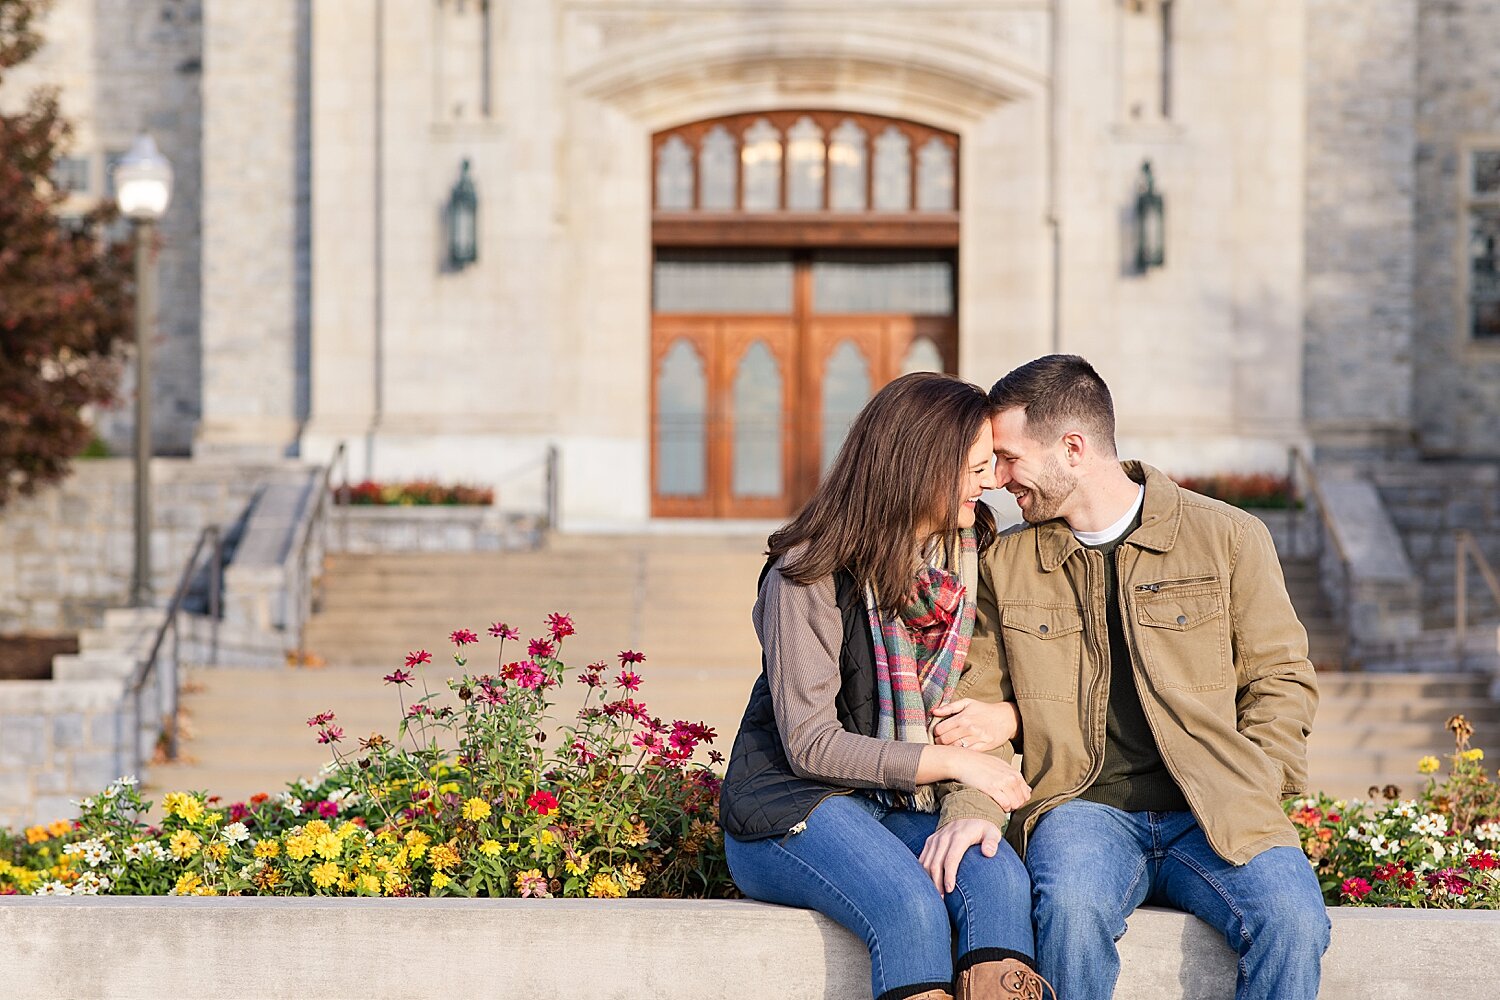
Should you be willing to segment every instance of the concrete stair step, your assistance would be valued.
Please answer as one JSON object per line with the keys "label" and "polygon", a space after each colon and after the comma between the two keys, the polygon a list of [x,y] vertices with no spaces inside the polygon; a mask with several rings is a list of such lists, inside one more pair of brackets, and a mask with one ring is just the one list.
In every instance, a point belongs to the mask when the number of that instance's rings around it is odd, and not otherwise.
{"label": "concrete stair step", "polygon": [[1354,723],[1332,723],[1325,721],[1320,710],[1318,719],[1309,740],[1309,752],[1320,754],[1345,751],[1361,752],[1385,748],[1393,750],[1416,749],[1420,752],[1432,752],[1429,748],[1442,747],[1452,748],[1452,739],[1439,723],[1381,721],[1375,724],[1365,721]]}
{"label": "concrete stair step", "polygon": [[1331,724],[1368,722],[1373,725],[1408,722],[1424,722],[1435,732],[1442,732],[1443,723],[1454,714],[1463,714],[1482,731],[1487,727],[1500,734],[1500,704],[1484,698],[1444,699],[1417,699],[1384,697],[1354,698],[1325,696],[1319,702],[1316,725],[1319,729]]}
{"label": "concrete stair step", "polygon": [[1392,697],[1446,699],[1462,698],[1470,700],[1487,698],[1489,678],[1472,674],[1410,673],[1375,673],[1371,672],[1351,673],[1326,672],[1319,675],[1320,690],[1324,699],[1339,697]]}

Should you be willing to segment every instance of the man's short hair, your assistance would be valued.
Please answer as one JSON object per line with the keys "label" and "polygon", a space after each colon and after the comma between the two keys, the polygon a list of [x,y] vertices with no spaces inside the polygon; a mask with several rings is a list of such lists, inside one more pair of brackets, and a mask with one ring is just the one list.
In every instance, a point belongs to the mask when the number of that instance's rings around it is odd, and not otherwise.
{"label": "man's short hair", "polygon": [[987,395],[998,411],[1021,407],[1026,415],[1028,430],[1034,439],[1048,443],[1073,430],[1080,430],[1096,445],[1115,453],[1115,420],[1112,399],[1109,389],[1092,365],[1080,356],[1055,354],[1042,357],[1016,368],[996,382]]}

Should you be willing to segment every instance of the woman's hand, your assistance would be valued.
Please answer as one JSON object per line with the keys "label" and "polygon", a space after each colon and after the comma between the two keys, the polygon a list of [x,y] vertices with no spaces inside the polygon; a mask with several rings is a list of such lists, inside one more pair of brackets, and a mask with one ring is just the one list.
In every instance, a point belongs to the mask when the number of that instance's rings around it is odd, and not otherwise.
{"label": "woman's hand", "polygon": [[955,776],[955,780],[988,794],[1005,812],[1012,812],[1024,805],[1031,798],[1031,789],[1015,766],[988,755],[968,750],[958,749],[957,753],[961,754]]}
{"label": "woman's hand", "polygon": [[941,827],[928,838],[919,856],[919,860],[941,895],[954,890],[959,864],[969,848],[978,844],[985,857],[993,857],[998,850],[1002,833],[992,821],[976,818],[956,820]]}
{"label": "woman's hand", "polygon": [[995,748],[1015,737],[1019,730],[1019,714],[1014,702],[987,702],[964,697],[949,704],[933,709],[931,714],[942,720],[933,729],[934,743],[984,752]]}

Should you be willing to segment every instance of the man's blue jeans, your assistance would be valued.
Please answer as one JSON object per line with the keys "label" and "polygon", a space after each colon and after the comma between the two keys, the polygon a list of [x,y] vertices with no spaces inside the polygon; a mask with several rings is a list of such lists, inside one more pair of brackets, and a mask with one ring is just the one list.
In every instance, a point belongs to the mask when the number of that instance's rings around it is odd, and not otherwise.
{"label": "man's blue jeans", "polygon": [[736,884],[750,898],[820,911],[862,938],[870,950],[873,997],[897,1000],[934,989],[951,990],[954,973],[953,933],[957,931],[960,970],[976,962],[1018,957],[1030,962],[1034,953],[1030,911],[1030,889],[1025,869],[1011,847],[1003,842],[994,858],[985,857],[977,847],[970,848],[959,865],[955,891],[941,896],[916,858],[926,840],[936,830],[938,815],[904,810],[888,810],[863,795],[835,795],[822,802],[808,818],[804,832],[749,842],[725,837],[727,860]]}
{"label": "man's blue jeans", "polygon": [[1128,915],[1145,902],[1186,910],[1219,930],[1239,957],[1236,1000],[1313,1000],[1318,993],[1322,956],[1329,943],[1330,925],[1317,881],[1305,854],[1293,847],[1272,847],[1238,868],[1217,856],[1190,812],[1130,812],[1076,799],[1053,809],[1040,820],[1028,844],[1026,862],[1032,877],[1039,971],[1065,1000],[1109,1000],[1121,967],[1115,943],[1125,932]]}

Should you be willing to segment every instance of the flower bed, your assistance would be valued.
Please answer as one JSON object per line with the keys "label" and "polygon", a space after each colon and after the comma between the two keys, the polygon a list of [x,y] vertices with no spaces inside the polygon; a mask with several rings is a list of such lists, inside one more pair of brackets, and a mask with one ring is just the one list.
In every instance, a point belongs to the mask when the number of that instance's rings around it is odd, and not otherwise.
{"label": "flower bed", "polygon": [[1421,793],[1415,799],[1403,799],[1398,788],[1371,789],[1371,796],[1382,802],[1343,801],[1320,795],[1288,803],[1289,814],[1318,873],[1328,904],[1457,909],[1494,909],[1500,906],[1500,795],[1500,786],[1485,772],[1483,750],[1467,746],[1474,730],[1462,715],[1455,715],[1446,723],[1456,742],[1447,773],[1438,778],[1442,763],[1431,755],[1418,760],[1418,771],[1429,776]]}
{"label": "flower bed", "polygon": [[347,484],[334,488],[334,499],[337,504],[359,506],[485,506],[494,504],[494,488],[462,484],[446,485],[426,480],[391,483],[381,483],[367,480],[356,484]]}
{"label": "flower bed", "polygon": [[[663,723],[638,700],[640,653],[622,651],[617,672],[598,662],[577,673],[589,696],[556,750],[546,750],[548,694],[564,681],[561,646],[574,627],[567,615],[553,614],[545,636],[530,640],[524,658],[505,662],[506,642],[519,642],[519,631],[498,622],[488,632],[498,643],[493,674],[469,670],[469,656],[480,637],[464,628],[450,634],[458,676],[433,687],[427,681],[432,655],[419,649],[383,679],[398,692],[402,711],[395,739],[373,734],[349,748],[333,711],[307,720],[335,757],[316,781],[294,783],[286,792],[226,805],[200,792],[174,792],[164,796],[162,823],[151,825],[133,779],[121,778],[82,803],[78,820],[0,833],[0,893],[87,894],[619,897],[695,897],[732,894],[716,817],[719,778],[693,757],[717,735],[699,722]],[[709,749],[710,764],[723,758]]]}
{"label": "flower bed", "polygon": [[1242,474],[1226,473],[1205,476],[1173,478],[1181,487],[1222,501],[1243,509],[1285,509],[1301,506],[1295,497],[1290,481],[1286,476],[1269,473]]}

